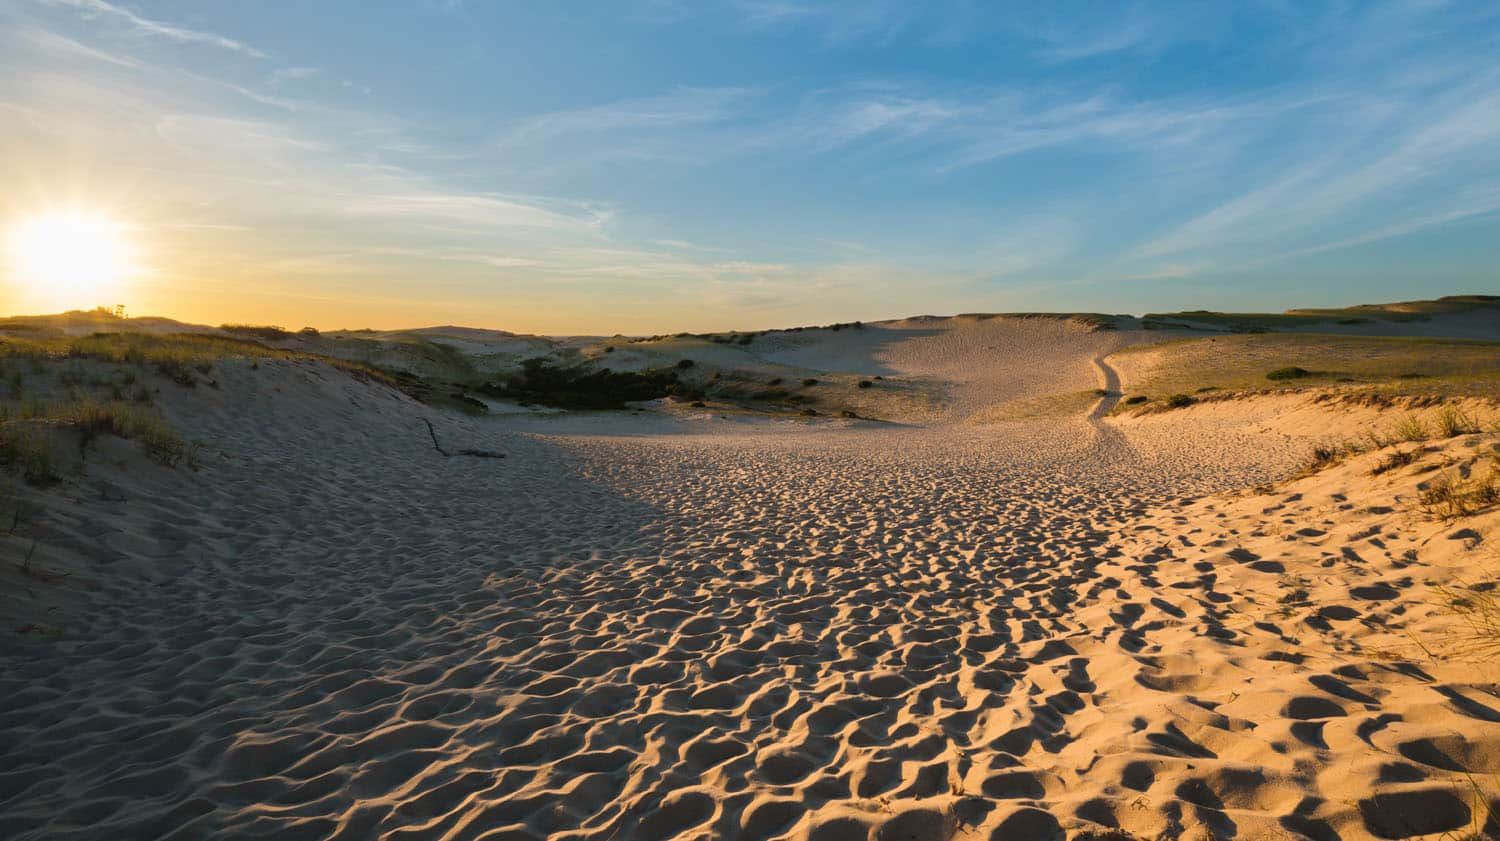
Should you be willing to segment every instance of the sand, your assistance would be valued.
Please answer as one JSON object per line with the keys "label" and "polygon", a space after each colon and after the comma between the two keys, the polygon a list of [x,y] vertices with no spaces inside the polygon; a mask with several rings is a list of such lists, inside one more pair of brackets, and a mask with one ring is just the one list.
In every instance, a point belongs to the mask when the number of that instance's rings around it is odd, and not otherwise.
{"label": "sand", "polygon": [[[1318,405],[1301,396],[1232,401],[1124,421],[1104,416],[1110,399],[1041,419],[1006,419],[1005,404],[1115,384],[1108,353],[1141,338],[1040,319],[898,324],[776,351],[809,370],[829,363],[942,385],[943,402],[887,423],[728,416],[679,406],[641,413],[469,418],[434,411],[390,390],[306,361],[221,366],[218,388],[168,395],[167,414],[210,448],[200,472],[147,467],[121,452],[94,460],[88,479],[42,500],[24,538],[45,568],[67,572],[56,638],[29,633],[0,647],[0,836],[12,838],[282,838],[699,839],[1404,838],[1464,831],[1483,808],[1468,786],[1500,771],[1500,694],[1491,668],[1467,655],[1439,588],[1493,578],[1495,512],[1450,523],[1424,517],[1413,498],[1438,471],[1483,470],[1495,433],[1437,441],[1412,464],[1371,478],[1374,453],[1297,480],[1313,440],[1385,422],[1375,409]],[[428,419],[446,448],[503,451],[505,459],[444,457],[432,447]]]}

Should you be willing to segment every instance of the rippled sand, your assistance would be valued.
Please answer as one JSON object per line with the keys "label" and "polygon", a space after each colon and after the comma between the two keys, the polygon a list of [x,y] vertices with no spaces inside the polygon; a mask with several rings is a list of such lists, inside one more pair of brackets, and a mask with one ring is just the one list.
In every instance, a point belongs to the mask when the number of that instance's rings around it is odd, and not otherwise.
{"label": "rippled sand", "polygon": [[[226,369],[219,390],[181,398],[174,419],[216,449],[197,475],[110,472],[103,498],[58,502],[44,525],[44,563],[91,552],[89,613],[67,639],[8,648],[0,656],[0,836],[19,838],[223,837],[685,839],[1399,838],[1464,829],[1475,813],[1466,775],[1500,772],[1500,694],[1483,669],[1411,646],[1446,633],[1434,588],[1481,572],[1494,514],[1461,527],[1424,519],[1410,507],[1420,465],[1372,480],[1363,461],[1260,491],[1242,490],[1288,476],[1303,461],[1311,435],[1288,433],[1273,411],[1210,407],[1119,424],[1094,411],[1039,421],[969,422],[989,404],[1035,392],[1028,382],[1104,385],[1112,337],[1096,335],[1048,351],[1008,376],[970,376],[955,362],[946,373],[958,393],[944,422],[921,426],[721,420],[709,415],[502,422],[438,415],[394,393],[306,362]],[[1497,436],[1458,438],[1423,458],[1477,461]],[[961,356],[940,338],[907,345],[891,364]],[[504,451],[506,459],[445,458],[433,449],[424,418],[448,447]],[[112,564],[153,567],[148,579],[111,573]]]}

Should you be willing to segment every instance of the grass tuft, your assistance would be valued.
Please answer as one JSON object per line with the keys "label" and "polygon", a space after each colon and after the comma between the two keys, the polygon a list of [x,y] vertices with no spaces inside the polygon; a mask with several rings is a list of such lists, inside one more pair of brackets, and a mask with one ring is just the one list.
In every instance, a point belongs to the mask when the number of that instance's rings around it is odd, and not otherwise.
{"label": "grass tuft", "polygon": [[56,472],[50,436],[41,428],[10,425],[0,425],[0,464],[17,469],[26,482],[37,485],[48,484],[60,478]]}
{"label": "grass tuft", "polygon": [[1445,611],[1459,620],[1460,626],[1450,641],[1454,652],[1487,659],[1500,654],[1500,598],[1493,587],[1475,587],[1460,582],[1453,586],[1441,586],[1436,589]]}
{"label": "grass tuft", "polygon": [[1377,476],[1411,464],[1416,460],[1420,453],[1420,449],[1405,451],[1398,449],[1390,453],[1370,470],[1370,475]]}
{"label": "grass tuft", "polygon": [[1438,413],[1435,423],[1439,438],[1449,438],[1481,432],[1480,425],[1474,417],[1459,407],[1453,406],[1445,406]]}
{"label": "grass tuft", "polygon": [[1476,514],[1500,503],[1500,465],[1493,465],[1481,476],[1476,469],[1467,478],[1446,471],[1419,488],[1419,505],[1428,516],[1441,520],[1452,520]]}
{"label": "grass tuft", "polygon": [[1394,436],[1400,441],[1411,442],[1423,441],[1427,439],[1428,431],[1425,422],[1415,414],[1406,414],[1395,426],[1392,431]]}

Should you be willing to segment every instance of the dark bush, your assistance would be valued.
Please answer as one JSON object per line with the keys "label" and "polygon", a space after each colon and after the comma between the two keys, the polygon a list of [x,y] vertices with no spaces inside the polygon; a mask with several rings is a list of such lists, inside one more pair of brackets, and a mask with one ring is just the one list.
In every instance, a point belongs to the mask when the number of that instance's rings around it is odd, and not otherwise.
{"label": "dark bush", "polygon": [[693,368],[695,364],[693,360],[689,359],[681,359],[676,365],[677,369],[684,370]]}
{"label": "dark bush", "polygon": [[223,324],[220,329],[233,335],[247,336],[266,341],[273,341],[283,339],[288,336],[288,332],[282,327],[269,325]]}
{"label": "dark bush", "polygon": [[1128,405],[1136,405],[1148,402],[1149,398],[1143,395],[1136,395],[1125,399],[1123,402]]}
{"label": "dark bush", "polygon": [[524,360],[519,373],[500,383],[488,383],[477,390],[481,393],[527,403],[577,409],[607,409],[622,408],[628,402],[658,399],[669,396],[700,397],[700,393],[682,387],[674,370],[651,369],[639,372],[616,372],[607,368],[565,367],[553,365],[543,357]]}
{"label": "dark bush", "polygon": [[861,380],[857,383],[857,387],[861,389],[867,389],[872,387],[873,383],[869,380]]}
{"label": "dark bush", "polygon": [[817,385],[819,381],[814,378],[807,378],[802,380],[802,386],[809,387]]}
{"label": "dark bush", "polygon": [[1166,400],[1166,405],[1170,408],[1181,408],[1190,406],[1197,402],[1195,398],[1186,394],[1175,394],[1170,396]]}
{"label": "dark bush", "polygon": [[1278,381],[1305,378],[1312,375],[1311,371],[1295,366],[1290,366],[1272,370],[1266,374],[1267,380]]}

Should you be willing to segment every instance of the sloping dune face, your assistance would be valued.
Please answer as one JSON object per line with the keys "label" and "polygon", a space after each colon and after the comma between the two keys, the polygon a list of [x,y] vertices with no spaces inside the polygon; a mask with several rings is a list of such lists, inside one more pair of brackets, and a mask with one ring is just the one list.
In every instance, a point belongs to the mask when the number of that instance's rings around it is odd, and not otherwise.
{"label": "sloping dune face", "polygon": [[1049,318],[981,318],[959,317],[946,320],[942,329],[895,344],[882,355],[890,366],[903,374],[930,378],[949,384],[952,395],[947,421],[981,420],[986,412],[1006,403],[1103,387],[1102,357],[1127,344],[1146,338],[1138,332],[1098,331],[1072,320]]}
{"label": "sloping dune face", "polygon": [[1454,436],[1371,478],[1388,453],[1374,453],[1293,483],[1243,490],[1286,478],[1305,458],[1312,435],[1232,416],[1229,403],[1117,425],[1093,405],[1048,422],[995,419],[994,407],[1109,381],[1101,356],[1133,337],[1045,319],[952,319],[771,339],[755,352],[776,364],[879,373],[937,384],[945,396],[939,420],[927,426],[698,422],[663,435],[641,420],[631,436],[587,434],[437,413],[388,389],[306,361],[222,367],[215,388],[164,396],[170,419],[210,447],[200,472],[153,477],[150,502],[45,500],[38,521],[66,524],[69,541],[106,541],[114,557],[158,570],[147,581],[119,579],[106,562],[77,571],[101,591],[69,637],[0,653],[0,834],[15,838],[212,837],[707,839],[1411,838],[1484,826],[1484,803],[1461,785],[1498,769],[1500,697],[1455,645],[1430,657],[1409,641],[1451,638],[1453,619],[1437,607],[1442,589],[1476,573],[1497,515],[1435,520],[1417,503],[1435,472],[1486,476],[1495,433]]}

